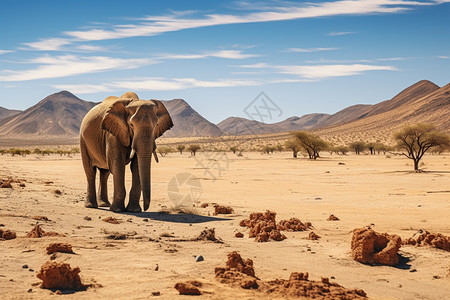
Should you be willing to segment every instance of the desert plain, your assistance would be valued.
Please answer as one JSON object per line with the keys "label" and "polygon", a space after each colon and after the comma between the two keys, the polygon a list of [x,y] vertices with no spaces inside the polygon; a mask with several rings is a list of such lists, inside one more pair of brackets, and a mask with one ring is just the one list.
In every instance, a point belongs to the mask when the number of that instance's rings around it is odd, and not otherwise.
{"label": "desert plain", "polygon": [[[450,236],[450,154],[424,155],[421,173],[412,173],[412,162],[405,157],[392,155],[330,155],[324,152],[317,162],[303,158],[293,159],[290,152],[276,152],[271,155],[249,152],[239,156],[229,152],[220,154],[199,152],[195,158],[189,154],[170,153],[152,165],[152,199],[149,211],[138,213],[114,213],[105,208],[89,209],[84,207],[86,183],[79,154],[68,156],[53,155],[47,156],[29,155],[25,157],[5,155],[0,157],[0,179],[13,178],[24,184],[12,183],[12,187],[0,190],[0,229],[16,231],[17,238],[0,242],[0,294],[2,299],[50,299],[60,297],[67,299],[171,299],[193,297],[180,295],[173,285],[180,281],[197,280],[203,284],[201,299],[273,299],[273,295],[225,284],[215,278],[214,269],[225,265],[228,253],[235,251],[253,260],[256,275],[260,280],[287,279],[292,272],[308,272],[310,280],[320,280],[323,276],[349,289],[363,289],[370,299],[446,299],[450,294],[450,252],[434,248],[403,245],[400,249],[400,263],[397,267],[364,265],[353,260],[350,247],[353,228],[369,227],[380,233],[398,234],[402,239],[410,238],[421,229]],[[45,248],[55,242],[71,243],[74,254],[58,253],[51,258],[55,261],[69,263],[72,268],[79,267],[82,283],[94,285],[84,291],[59,294],[41,287],[36,274],[44,263],[51,260]],[[239,226],[240,221],[248,218],[251,212],[276,211],[276,221],[295,217],[314,226],[310,230],[298,232],[283,232],[288,239],[259,243],[248,237],[248,229]],[[192,189],[186,185],[179,186],[179,195],[190,195],[181,204],[168,194],[175,191],[168,183],[180,173],[194,175],[202,186]],[[27,233],[38,223],[44,231],[52,231],[66,235],[58,237],[26,238]],[[220,243],[194,240],[206,228],[213,228]],[[235,211],[231,214],[214,215],[214,204],[229,206]],[[112,224],[102,220],[108,217],[116,218],[120,224]],[[311,231],[320,236],[318,240],[306,240]],[[131,183],[131,173],[127,171],[127,192]],[[331,213],[338,217],[340,221],[327,221]],[[110,177],[109,195],[112,200],[112,181]],[[237,232],[244,233],[244,238],[234,237]],[[195,261],[200,254],[204,261]]]}

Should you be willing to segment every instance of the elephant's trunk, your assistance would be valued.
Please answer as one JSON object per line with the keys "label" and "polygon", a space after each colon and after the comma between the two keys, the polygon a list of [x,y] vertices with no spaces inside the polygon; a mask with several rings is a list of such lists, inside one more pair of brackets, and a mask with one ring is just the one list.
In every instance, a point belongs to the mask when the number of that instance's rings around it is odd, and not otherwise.
{"label": "elephant's trunk", "polygon": [[154,140],[141,146],[137,152],[138,163],[140,182],[144,204],[144,212],[148,209],[150,205],[151,195],[151,163],[153,150]]}

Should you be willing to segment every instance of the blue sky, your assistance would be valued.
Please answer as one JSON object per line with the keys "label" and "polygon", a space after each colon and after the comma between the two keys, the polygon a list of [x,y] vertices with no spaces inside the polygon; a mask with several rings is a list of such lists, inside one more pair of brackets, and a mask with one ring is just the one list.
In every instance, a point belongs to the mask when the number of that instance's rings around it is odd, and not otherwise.
{"label": "blue sky", "polygon": [[71,1],[5,0],[0,2],[0,91],[3,95],[0,106],[12,109],[26,109],[51,93],[68,90],[84,100],[99,101],[111,95],[120,95],[129,90],[135,91],[143,99],[166,99],[183,98],[214,124],[230,116],[246,117],[244,109],[260,92],[264,92],[284,112],[268,122],[275,122],[291,116],[317,112],[333,113],[350,105],[362,103],[372,104],[391,98],[404,88],[422,79],[427,79],[441,86],[450,83],[450,1],[363,0],[359,1],[143,1]]}

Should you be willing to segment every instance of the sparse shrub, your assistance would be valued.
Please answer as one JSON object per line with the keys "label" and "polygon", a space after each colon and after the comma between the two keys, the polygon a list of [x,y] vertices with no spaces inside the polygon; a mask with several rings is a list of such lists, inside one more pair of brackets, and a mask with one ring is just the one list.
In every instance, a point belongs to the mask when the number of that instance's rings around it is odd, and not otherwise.
{"label": "sparse shrub", "polygon": [[287,140],[285,143],[285,147],[286,149],[290,149],[292,151],[294,159],[295,158],[297,158],[298,154],[298,153],[301,149],[301,145],[294,139],[290,139],[292,140]]}
{"label": "sparse shrub", "polygon": [[367,147],[365,142],[361,141],[355,141],[357,142],[352,142],[349,146],[349,148],[353,150],[357,155],[361,154]]}
{"label": "sparse shrub", "polygon": [[276,148],[270,145],[267,145],[262,148],[262,152],[268,154],[273,154],[273,152],[274,152]]}
{"label": "sparse shrub", "polygon": [[157,147],[157,150],[159,154],[163,157],[167,155],[167,154],[172,152],[172,148],[165,146],[161,146]]}

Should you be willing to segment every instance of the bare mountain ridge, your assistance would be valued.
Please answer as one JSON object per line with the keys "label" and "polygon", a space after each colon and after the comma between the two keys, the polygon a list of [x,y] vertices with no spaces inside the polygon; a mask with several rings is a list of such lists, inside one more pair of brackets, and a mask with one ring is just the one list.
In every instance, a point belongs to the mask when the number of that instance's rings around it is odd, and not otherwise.
{"label": "bare mountain ridge", "polygon": [[15,115],[21,112],[20,110],[12,110],[1,107],[0,108],[0,120],[4,119],[11,116]]}
{"label": "bare mountain ridge", "polygon": [[[58,137],[62,138],[66,137],[72,142],[78,137],[80,125],[84,116],[96,103],[82,100],[67,91],[61,91],[45,98],[35,105],[22,112],[5,118],[0,121],[0,137],[11,139],[17,138],[22,139],[32,139],[51,138]],[[163,136],[175,136],[179,137],[190,136],[215,136],[222,135],[221,130],[215,125],[208,121],[199,114],[182,99],[176,99],[172,100],[162,100],[172,117],[175,126]]]}
{"label": "bare mountain ridge", "polygon": [[[439,86],[427,80],[422,80],[408,87],[391,99],[372,105],[359,104],[348,107],[332,115],[326,114],[310,114],[299,117],[291,117],[281,122],[271,124],[267,124],[256,121],[248,122],[251,121],[244,118],[229,118],[219,123],[218,127],[222,129],[225,133],[233,135],[240,135],[263,134],[276,133],[288,131],[317,129],[336,125],[348,123],[387,112],[412,103],[425,96],[439,90]],[[261,130],[255,131],[253,128],[258,128]]]}

